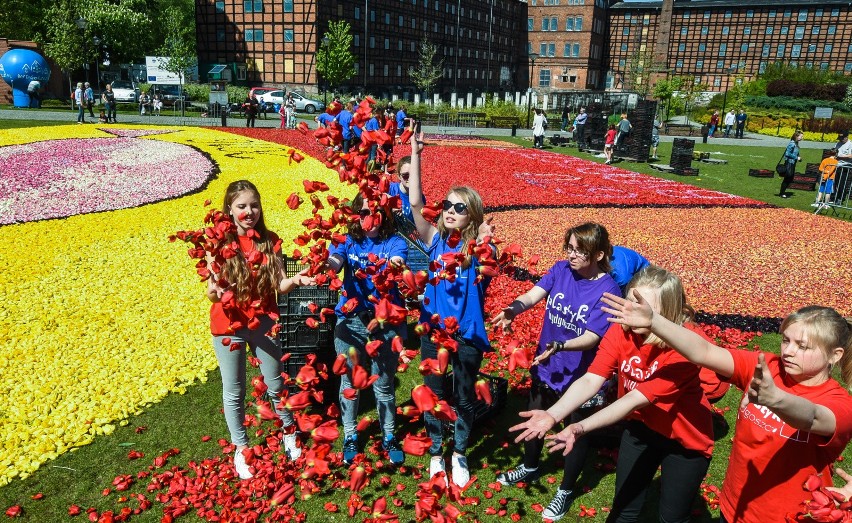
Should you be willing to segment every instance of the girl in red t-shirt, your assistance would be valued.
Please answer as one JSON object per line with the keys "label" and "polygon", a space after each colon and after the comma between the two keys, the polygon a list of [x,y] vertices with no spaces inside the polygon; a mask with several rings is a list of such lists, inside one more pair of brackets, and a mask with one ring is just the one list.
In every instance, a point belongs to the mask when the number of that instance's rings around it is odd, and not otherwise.
{"label": "girl in red t-shirt", "polygon": [[785,521],[785,517],[798,513],[807,494],[802,486],[810,474],[821,475],[824,484],[831,484],[831,466],[852,437],[852,398],[844,388],[831,377],[832,366],[838,364],[845,383],[852,384],[852,325],[833,309],[819,306],[804,307],[784,318],[780,329],[782,336],[780,356],[775,354],[721,348],[657,314],[645,299],[637,295],[634,303],[612,295],[604,295],[613,321],[637,329],[649,329],[690,361],[714,371],[745,392],[738,414],[732,449],[720,499],[721,521],[753,523],[772,521]]}
{"label": "girl in red t-shirt", "polygon": [[[628,420],[621,442],[616,470],[616,489],[612,509],[607,521],[629,522],[638,521],[647,489],[659,467],[662,471],[661,490],[659,502],[660,521],[687,522],[690,518],[693,501],[708,468],[713,446],[713,429],[710,408],[701,386],[698,367],[689,362],[646,329],[628,329],[613,325],[602,338],[596,356],[586,374],[574,382],[558,402],[548,409],[520,413],[529,420],[509,429],[522,432],[515,442],[543,437],[560,420],[564,419],[594,394],[607,379],[617,374],[619,399],[581,422],[573,423],[557,434],[547,436],[550,452],[561,450],[567,455],[582,435],[624,419]],[[631,282],[627,292],[638,292],[653,305],[654,311],[679,324],[690,321],[691,315],[679,277],[652,265],[642,269]]]}
{"label": "girl in red t-shirt", "polygon": [[615,142],[616,136],[616,129],[614,124],[611,124],[608,130],[605,135],[605,139],[604,152],[606,156],[606,164],[611,164],[613,157],[613,150]]}
{"label": "girl in red t-shirt", "polygon": [[208,279],[207,296],[213,304],[210,313],[214,347],[223,383],[223,407],[232,442],[236,447],[234,465],[240,479],[250,479],[253,475],[242,452],[249,444],[245,425],[246,361],[246,345],[260,361],[260,368],[271,405],[283,423],[285,433],[283,440],[285,450],[291,459],[296,459],[301,453],[293,430],[294,420],[290,412],[279,405],[283,383],[280,362],[282,351],[278,337],[269,333],[275,323],[271,315],[277,312],[276,293],[288,293],[297,286],[312,284],[313,280],[301,273],[291,278],[286,278],[281,251],[281,240],[273,232],[266,230],[259,192],[251,182],[242,180],[229,184],[224,198],[223,212],[230,217],[235,227],[227,236],[228,243],[234,245],[234,255],[226,260],[217,276]]}

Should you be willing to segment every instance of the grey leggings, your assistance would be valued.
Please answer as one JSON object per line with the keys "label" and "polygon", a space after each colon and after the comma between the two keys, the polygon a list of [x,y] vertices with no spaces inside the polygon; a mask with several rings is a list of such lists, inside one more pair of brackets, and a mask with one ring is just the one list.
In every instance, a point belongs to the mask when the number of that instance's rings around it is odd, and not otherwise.
{"label": "grey leggings", "polygon": [[[260,361],[260,370],[268,387],[267,397],[286,428],[295,422],[291,411],[277,407],[283,387],[280,360],[282,356],[282,350],[278,339],[267,337],[266,334],[275,322],[267,316],[262,316],[259,328],[255,330],[241,329],[231,336],[213,336],[213,343],[222,379],[224,416],[231,435],[231,442],[238,446],[248,446],[247,430],[243,424],[245,419],[246,371],[246,344]],[[224,345],[222,340],[229,337],[231,344],[240,343],[240,350],[230,351],[230,345]]]}

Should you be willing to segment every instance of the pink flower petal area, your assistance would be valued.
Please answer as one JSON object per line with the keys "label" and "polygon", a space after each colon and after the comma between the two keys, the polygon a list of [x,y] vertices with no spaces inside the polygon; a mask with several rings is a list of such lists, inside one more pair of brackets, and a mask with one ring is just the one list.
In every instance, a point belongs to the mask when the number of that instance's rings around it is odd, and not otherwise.
{"label": "pink flower petal area", "polygon": [[216,166],[207,156],[190,146],[163,141],[139,139],[138,137],[171,132],[162,131],[119,129],[101,129],[116,137],[101,138],[52,140],[0,148],[0,225],[54,218],[133,207],[183,195],[201,188],[215,171]]}

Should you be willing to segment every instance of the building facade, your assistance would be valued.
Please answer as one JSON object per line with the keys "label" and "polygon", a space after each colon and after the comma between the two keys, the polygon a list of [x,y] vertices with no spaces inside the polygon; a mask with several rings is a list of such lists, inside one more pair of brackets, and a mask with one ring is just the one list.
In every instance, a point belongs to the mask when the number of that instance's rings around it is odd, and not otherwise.
{"label": "building facade", "polygon": [[526,55],[526,3],[516,0],[366,0],[362,2],[322,2],[315,0],[196,0],[196,28],[201,76],[215,64],[227,64],[231,81],[247,85],[286,85],[315,89],[320,81],[316,73],[316,60],[323,36],[330,21],[344,20],[350,24],[353,37],[353,51],[356,61],[356,74],[343,89],[376,93],[402,93],[415,91],[407,70],[417,67],[419,43],[425,38],[438,47],[438,56],[443,58],[444,75],[436,87],[437,92],[488,92],[516,90],[527,86]]}
{"label": "building facade", "polygon": [[616,89],[634,86],[651,69],[679,76],[693,76],[696,82],[708,85],[711,92],[728,90],[738,78],[749,79],[761,74],[768,65],[775,62],[852,73],[852,20],[849,2],[832,0],[799,0],[794,4],[781,0],[751,0],[747,2],[728,0],[674,1],[670,25],[668,55],[665,64],[653,63],[652,55],[662,22],[661,17],[662,2],[616,2],[609,7],[609,51],[606,87]]}

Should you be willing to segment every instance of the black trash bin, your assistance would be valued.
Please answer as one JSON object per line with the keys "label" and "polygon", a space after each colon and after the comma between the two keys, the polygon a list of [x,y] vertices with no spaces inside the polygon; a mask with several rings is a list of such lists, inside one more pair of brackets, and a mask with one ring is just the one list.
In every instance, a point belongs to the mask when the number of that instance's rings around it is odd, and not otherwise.
{"label": "black trash bin", "polygon": [[227,120],[228,106],[226,105],[219,104],[219,110],[221,118],[221,126],[226,128],[227,124]]}
{"label": "black trash bin", "polygon": [[517,124],[512,124],[511,131],[511,136],[514,137],[517,135]]}

